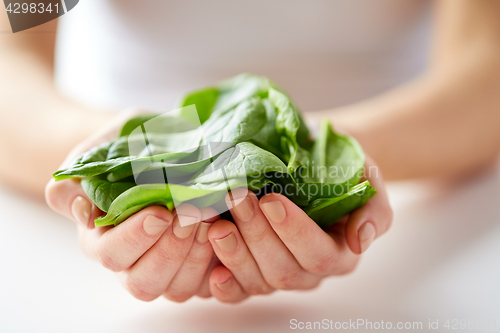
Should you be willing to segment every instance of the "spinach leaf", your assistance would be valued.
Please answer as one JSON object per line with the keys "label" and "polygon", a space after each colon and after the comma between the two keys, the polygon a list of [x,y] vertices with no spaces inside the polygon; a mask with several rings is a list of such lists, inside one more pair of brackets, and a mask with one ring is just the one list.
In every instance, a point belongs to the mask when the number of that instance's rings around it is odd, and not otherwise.
{"label": "spinach leaf", "polygon": [[[132,215],[147,207],[155,205],[164,206],[171,211],[174,209],[174,199],[179,205],[182,201],[194,204],[198,207],[207,207],[223,200],[227,192],[227,183],[223,181],[219,183],[201,184],[193,184],[189,186],[174,184],[146,184],[132,187],[122,193],[115,198],[110,205],[106,215],[98,218],[94,221],[96,226],[102,226],[117,225]],[[236,180],[237,183],[230,181],[231,188],[236,188],[244,185]]]}
{"label": "spinach leaf", "polygon": [[[151,178],[163,179],[163,170],[167,173],[170,178],[176,178],[196,173],[201,168],[209,162],[212,156],[208,156],[192,162],[182,163],[170,163],[163,161],[165,160],[158,161],[158,157],[163,155],[156,155],[151,158],[145,158],[134,160],[127,164],[124,164],[110,171],[107,175],[108,181],[116,182],[138,173],[150,173]],[[156,173],[151,175],[151,173],[155,171],[160,171],[162,177],[158,178]]]}
{"label": "spinach leaf", "polygon": [[[189,131],[195,129],[199,125],[179,116],[178,112],[173,111],[162,115],[154,114],[146,114],[137,116],[128,120],[123,126],[118,137],[125,137],[131,135],[133,131],[142,125],[146,127],[148,133],[176,133]],[[190,111],[188,107],[186,111]]]}
{"label": "spinach leaf", "polygon": [[163,133],[147,132],[140,127],[133,131],[131,135],[117,139],[110,147],[107,158],[108,160],[127,156],[133,156],[144,157],[167,153],[172,153],[194,151],[199,145],[202,137],[202,133],[200,129],[177,133]]}
{"label": "spinach leaf", "polygon": [[152,119],[156,117],[158,115],[152,114],[143,114],[145,115],[140,115],[132,118],[127,121],[122,127],[119,134],[119,137],[122,137],[130,135],[132,131],[141,125]]}
{"label": "spinach leaf", "polygon": [[76,164],[66,169],[57,171],[53,174],[53,178],[57,181],[72,178],[94,177],[118,170],[122,168],[132,171],[131,162],[137,163],[146,162],[146,163],[176,160],[190,155],[193,152],[182,152],[178,153],[169,153],[157,155],[150,157],[125,157],[99,162],[92,162],[84,164]]}
{"label": "spinach leaf", "polygon": [[153,188],[146,188],[142,186],[135,186],[130,188],[116,197],[110,205],[107,213],[105,216],[99,217],[95,220],[95,226],[98,227],[104,226],[117,225],[132,215],[147,207],[155,205],[166,206],[170,211],[174,208],[169,188],[163,183],[163,189]]}
{"label": "spinach leaf", "polygon": [[249,140],[259,133],[266,123],[267,119],[265,107],[259,99],[255,98],[250,98],[243,101],[235,108],[233,112],[229,112],[218,118],[211,118],[202,125],[203,136],[207,143],[214,142],[227,142],[236,144],[243,141]]}
{"label": "spinach leaf", "polygon": [[85,164],[87,163],[105,161],[107,157],[110,147],[113,143],[113,141],[107,141],[96,146],[90,149],[79,156],[70,164],[72,165]]}
{"label": "spinach leaf", "polygon": [[365,157],[362,149],[358,142],[353,138],[341,135],[334,132],[329,122],[325,120],[322,122],[320,131],[318,136],[311,151],[310,161],[299,163],[299,164],[308,166],[298,171],[301,182],[305,183],[303,187],[308,188],[307,192],[311,201],[320,198],[336,196],[346,193],[355,185],[359,183],[364,169]]}
{"label": "spinach leaf", "polygon": [[337,197],[329,198],[323,198],[315,200],[303,209],[320,227],[325,228],[330,226],[352,211],[362,206],[372,197],[377,193],[376,189],[372,188],[369,182],[366,181],[353,187],[349,192]]}
{"label": "spinach leaf", "polygon": [[284,156],[281,150],[281,137],[277,130],[276,125],[276,110],[272,104],[267,98],[261,101],[265,108],[267,121],[266,123],[259,133],[252,138],[251,142],[265,150],[270,152],[277,156],[284,161]]}
{"label": "spinach leaf", "polygon": [[213,162],[200,171],[191,181],[195,183],[218,183],[233,178],[244,178],[259,175],[263,178],[266,173],[288,173],[288,169],[280,159],[271,153],[260,148],[249,142],[242,142],[235,147],[228,149],[216,157]]}
{"label": "spinach leaf", "polygon": [[274,88],[269,88],[269,99],[275,107],[277,111],[276,124],[277,132],[282,135],[281,140],[281,148],[287,156],[288,167],[291,172],[295,172],[297,168],[308,160],[305,150],[311,147],[312,142],[309,137],[309,131],[300,114],[286,94]]}
{"label": "spinach leaf", "polygon": [[218,88],[212,87],[204,89],[195,91],[185,96],[184,97],[180,104],[180,107],[185,107],[194,104],[196,108],[198,116],[198,119],[193,119],[192,113],[181,111],[181,117],[188,120],[194,124],[203,124],[210,116],[214,106],[218,98],[220,93]]}
{"label": "spinach leaf", "polygon": [[[173,134],[169,137],[159,134],[147,134],[147,144],[140,135],[128,140],[133,145],[139,146],[139,155],[153,154],[155,161],[139,160],[132,161],[136,170],[145,171],[168,169],[168,176],[173,178],[195,172],[208,163],[209,160],[234,144],[250,139],[257,134],[266,123],[265,109],[261,101],[257,99],[249,99],[239,104],[234,111],[226,114],[214,121],[207,121],[199,130]],[[209,143],[201,147],[210,149],[198,149],[198,157],[185,163],[167,163],[159,161],[154,154],[173,150],[177,148],[185,149],[199,142],[198,137]],[[116,181],[132,175],[133,171],[129,164],[109,171],[108,180]]]}
{"label": "spinach leaf", "polygon": [[79,177],[83,188],[91,200],[108,214],[95,220],[95,226],[117,225],[133,214],[150,205],[162,205],[171,210],[177,205],[186,202],[201,207],[225,207],[224,197],[231,188],[246,187],[260,196],[270,191],[283,194],[299,206],[324,229],[364,203],[377,192],[366,182],[359,184],[365,159],[362,149],[354,139],[335,133],[327,121],[323,122],[317,140],[312,140],[307,127],[299,111],[288,96],[266,77],[243,74],[210,87],[190,93],[180,103],[181,109],[162,115],[143,115],[130,119],[123,127],[117,139],[100,144],[76,158],[68,168],[54,173],[55,180]]}
{"label": "spinach leaf", "polygon": [[266,175],[267,180],[269,185],[272,185],[267,192],[278,193],[284,195],[297,205],[301,207],[307,206],[309,203],[309,199],[308,194],[301,185],[297,183],[292,175],[277,172]]}
{"label": "spinach leaf", "polygon": [[218,84],[218,87],[220,93],[219,97],[213,108],[213,116],[218,117],[235,107],[240,103],[251,97],[260,97],[262,98],[267,97],[268,89],[272,85],[267,78],[248,74],[242,74],[235,77],[223,81]]}
{"label": "spinach leaf", "polygon": [[276,108],[278,115],[277,114],[276,124],[278,132],[286,135],[293,144],[297,144],[306,149],[308,149],[312,146],[313,142],[310,138],[310,132],[302,116],[298,110],[293,104],[289,97],[284,93],[276,88],[269,88],[269,99]]}
{"label": "spinach leaf", "polygon": [[343,183],[350,182],[350,186],[358,183],[361,178],[365,161],[365,157],[362,148],[354,138],[345,136],[338,134],[333,131],[329,121],[322,121],[320,132],[312,149],[312,155],[311,172],[308,178],[320,183]]}
{"label": "spinach leaf", "polygon": [[110,182],[106,180],[95,177],[90,178],[86,178],[82,179],[81,184],[82,187],[87,196],[95,203],[98,208],[107,213],[112,202],[121,194],[127,190],[135,186],[135,182]]}
{"label": "spinach leaf", "polygon": [[[289,143],[288,145],[290,153],[290,158],[288,163],[288,167],[293,174],[298,178],[299,176],[297,175],[300,169],[310,164],[311,158],[310,152],[297,145],[296,147]],[[284,139],[284,141],[289,141],[288,139]]]}
{"label": "spinach leaf", "polygon": [[[147,207],[155,205],[164,206],[171,211],[178,205],[183,202],[192,204],[200,208],[211,206],[216,204],[225,205],[224,198],[228,190],[246,186],[247,182],[235,177],[226,181],[209,183],[207,184],[197,183],[189,185],[169,184],[145,184],[129,188],[117,196],[108,207],[107,215],[100,217],[95,220],[95,226],[101,226],[118,225],[132,215]],[[257,190],[263,187],[267,184],[267,180],[261,179],[262,180],[252,182],[251,189]]]}

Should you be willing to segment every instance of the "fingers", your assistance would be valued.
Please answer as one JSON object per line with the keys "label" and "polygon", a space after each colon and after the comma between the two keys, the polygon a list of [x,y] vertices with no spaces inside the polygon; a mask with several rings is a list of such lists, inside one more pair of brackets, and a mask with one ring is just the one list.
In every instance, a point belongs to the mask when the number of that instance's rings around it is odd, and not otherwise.
{"label": "fingers", "polygon": [[96,259],[105,267],[116,272],[124,270],[130,267],[149,249],[154,245],[171,224],[173,220],[172,213],[164,207],[154,206],[145,209],[135,214],[119,225],[113,228],[97,228],[93,230],[84,230],[81,234],[81,243],[83,251],[91,257]]}
{"label": "fingers", "polygon": [[272,291],[272,289],[263,278],[257,265],[235,225],[229,221],[223,220],[219,220],[212,225],[208,233],[208,237],[217,256],[227,269],[231,271],[234,277],[239,283],[245,292],[251,295],[262,294],[266,294]]}
{"label": "fingers", "polygon": [[58,213],[67,217],[75,221],[81,226],[85,228],[93,228],[93,220],[90,216],[102,213],[100,211],[87,196],[80,185],[80,181],[75,179],[63,180],[65,181],[56,182],[52,180],[46,185],[45,194],[46,201],[50,208]]}
{"label": "fingers", "polygon": [[196,292],[196,296],[203,298],[208,298],[212,296],[210,289],[210,276],[214,268],[222,264],[215,254],[213,254],[211,261],[206,271],[199,289],[197,293]]}
{"label": "fingers", "polygon": [[282,195],[278,194],[268,194],[261,198],[259,204],[262,211],[267,218],[272,228],[296,259],[303,269],[315,275],[322,276],[343,274],[352,270],[355,266],[357,262],[357,256],[350,251],[342,237],[337,237],[333,238],[319,227],[304,211]]}
{"label": "fingers", "polygon": [[130,268],[122,272],[119,276],[126,289],[135,297],[144,301],[150,301],[157,298],[164,293],[176,274],[179,270],[191,249],[198,225],[198,223],[190,224],[186,226],[182,227],[180,221],[201,222],[201,211],[192,205],[185,204],[178,207],[172,225],[165,231],[154,245]]}
{"label": "fingers", "polygon": [[393,215],[392,210],[389,204],[382,175],[376,164],[367,156],[367,163],[365,167],[366,180],[370,181],[371,186],[377,190],[377,194],[370,199],[366,204],[350,214],[349,218],[346,225],[346,240],[353,253],[360,254],[366,251],[375,238],[380,236],[388,230],[392,222]]}
{"label": "fingers", "polygon": [[221,265],[214,268],[210,276],[210,293],[220,301],[226,303],[237,303],[242,301],[249,296],[243,289],[238,282],[234,277],[230,270],[225,267]]}
{"label": "fingers", "polygon": [[200,288],[204,277],[213,256],[213,250],[208,238],[208,231],[212,223],[220,218],[214,208],[207,207],[200,210],[202,220],[199,224],[195,235],[195,239],[188,254],[179,270],[168,287],[164,295],[167,299],[177,302],[183,302],[187,300],[197,293]]}
{"label": "fingers", "polygon": [[254,193],[245,189],[235,189],[226,198],[226,203],[229,208],[237,226],[246,244],[257,264],[264,278],[273,288],[286,290],[291,289],[310,289],[316,286],[320,280],[317,277],[303,269],[289,250],[274,231],[259,206],[259,201]]}
{"label": "fingers", "polygon": [[[72,179],[56,182],[52,179],[47,184],[45,190],[45,196],[47,204],[55,211],[75,221],[84,228],[93,228],[90,217],[93,213],[95,215],[101,213],[100,211],[86,195],[80,185],[80,179]],[[116,137],[124,122],[130,118],[137,115],[144,114],[145,111],[137,109],[128,109],[113,119],[98,131],[75,147],[68,155],[60,167],[63,168],[67,166],[79,155],[93,147],[103,142]]]}

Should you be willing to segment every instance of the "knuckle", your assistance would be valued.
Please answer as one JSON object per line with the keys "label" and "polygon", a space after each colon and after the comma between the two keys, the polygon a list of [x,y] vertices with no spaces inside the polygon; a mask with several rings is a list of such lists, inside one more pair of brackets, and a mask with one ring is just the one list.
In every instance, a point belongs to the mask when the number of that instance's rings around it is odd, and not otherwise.
{"label": "knuckle", "polygon": [[296,289],[301,285],[303,281],[303,277],[301,273],[297,272],[292,272],[290,273],[282,274],[271,279],[268,282],[272,287],[281,290],[291,290]]}
{"label": "knuckle", "polygon": [[247,266],[250,258],[248,252],[244,251],[234,251],[230,253],[226,253],[218,250],[217,258],[225,267],[231,271],[241,271],[243,272],[247,270]]}
{"label": "knuckle", "polygon": [[254,230],[252,229],[244,235],[242,235],[245,240],[246,243],[251,244],[261,244],[266,241],[266,240],[269,236],[269,232],[264,229],[262,230]]}
{"label": "knuckle", "polygon": [[138,236],[137,238],[137,235],[129,232],[124,232],[122,235],[122,241],[121,239],[122,246],[126,248],[139,249],[143,247],[145,242],[143,240],[142,243]]}
{"label": "knuckle", "polygon": [[248,261],[248,257],[247,257],[243,254],[231,254],[227,255],[227,253],[225,257],[218,258],[223,264],[226,267],[230,270],[235,272],[244,271],[246,270],[246,266]]}
{"label": "knuckle", "polygon": [[305,265],[305,270],[313,274],[318,275],[323,275],[331,273],[336,265],[338,261],[336,257],[333,253],[328,253],[321,256],[314,261],[309,264]]}
{"label": "knuckle", "polygon": [[149,292],[148,292],[146,287],[144,283],[139,282],[134,279],[129,275],[128,274],[125,284],[128,291],[133,297],[137,299],[145,302],[149,302],[159,297],[160,296]]}
{"label": "knuckle", "polygon": [[97,258],[100,264],[105,268],[110,270],[114,272],[118,272],[124,269],[112,258],[106,252],[101,250],[97,252]]}
{"label": "knuckle", "polygon": [[154,266],[163,267],[168,263],[171,262],[176,263],[181,262],[185,260],[185,254],[181,251],[178,249],[167,249],[161,246],[158,247],[154,249],[154,254],[153,258]]}
{"label": "knuckle", "polygon": [[190,254],[184,260],[184,264],[196,267],[204,265],[208,262],[210,258],[208,258],[208,259],[202,256]]}
{"label": "knuckle", "polygon": [[207,264],[211,260],[211,256],[205,256],[207,255],[189,253],[185,259],[184,260],[184,264],[195,267],[203,266]]}

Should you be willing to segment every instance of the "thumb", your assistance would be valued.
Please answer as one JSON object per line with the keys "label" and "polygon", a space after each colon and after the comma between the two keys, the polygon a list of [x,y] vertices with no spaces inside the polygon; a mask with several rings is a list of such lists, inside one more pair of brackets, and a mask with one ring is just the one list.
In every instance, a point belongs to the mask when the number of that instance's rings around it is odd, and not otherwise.
{"label": "thumb", "polygon": [[352,252],[356,254],[360,254],[366,251],[374,239],[385,233],[390,227],[392,223],[393,215],[388,199],[382,175],[379,169],[371,159],[367,156],[367,162],[365,165],[365,173],[367,173],[363,180],[368,180],[372,186],[377,190],[377,194],[373,197],[363,206],[351,213],[346,224],[346,240]]}
{"label": "thumb", "polygon": [[97,217],[103,214],[101,210],[90,200],[83,190],[78,179],[68,179],[56,183],[54,180],[49,181],[45,189],[45,196],[47,204],[52,210],[73,220],[86,229],[90,229],[95,228],[92,222]]}

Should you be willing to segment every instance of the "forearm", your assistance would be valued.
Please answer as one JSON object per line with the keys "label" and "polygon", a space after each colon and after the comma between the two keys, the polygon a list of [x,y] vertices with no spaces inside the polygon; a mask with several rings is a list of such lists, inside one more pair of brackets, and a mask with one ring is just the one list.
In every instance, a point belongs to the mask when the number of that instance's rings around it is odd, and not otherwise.
{"label": "forearm", "polygon": [[357,138],[366,150],[377,162],[389,179],[396,179],[435,176],[454,176],[469,172],[482,166],[494,159],[500,150],[500,132],[497,127],[500,122],[500,79],[493,74],[494,67],[485,70],[465,69],[448,74],[430,73],[407,85],[377,98],[333,112],[329,111],[319,113],[314,117],[327,117],[331,119],[335,127],[348,132]]}
{"label": "forearm", "polygon": [[[0,36],[0,104],[1,119],[0,126],[0,155],[2,159],[0,166],[0,181],[26,193],[41,197],[46,183],[72,147],[99,128],[107,120],[111,118],[111,114],[87,109],[60,96],[53,84],[51,49],[43,50],[46,46],[50,49],[53,37],[49,34],[36,34],[19,36],[7,35]],[[38,35],[38,45],[30,39]],[[46,38],[46,43],[39,42]]]}
{"label": "forearm", "polygon": [[426,73],[413,82],[371,100],[337,110],[321,112],[312,117],[329,117],[335,126],[354,135],[384,171],[387,178],[394,179],[436,176],[455,176],[470,172],[485,165],[496,158],[500,149],[500,75],[500,2],[493,0],[442,0],[436,2],[435,37],[431,63]]}

